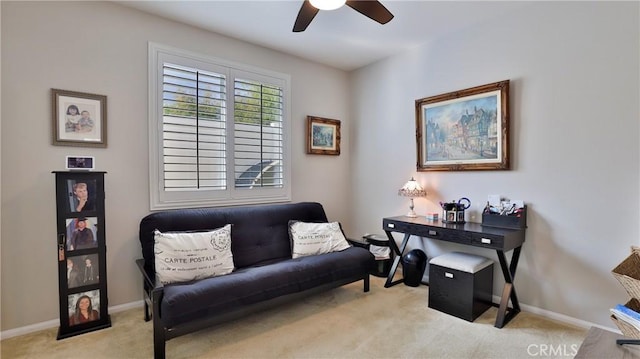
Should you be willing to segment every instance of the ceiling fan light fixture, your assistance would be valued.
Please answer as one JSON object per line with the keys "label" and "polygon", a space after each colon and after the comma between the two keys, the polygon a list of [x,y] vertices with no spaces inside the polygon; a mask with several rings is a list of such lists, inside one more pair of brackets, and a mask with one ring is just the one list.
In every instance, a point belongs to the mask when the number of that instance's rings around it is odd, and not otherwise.
{"label": "ceiling fan light fixture", "polygon": [[334,10],[339,8],[343,6],[346,2],[346,0],[309,0],[311,4],[312,5],[316,8],[322,10]]}

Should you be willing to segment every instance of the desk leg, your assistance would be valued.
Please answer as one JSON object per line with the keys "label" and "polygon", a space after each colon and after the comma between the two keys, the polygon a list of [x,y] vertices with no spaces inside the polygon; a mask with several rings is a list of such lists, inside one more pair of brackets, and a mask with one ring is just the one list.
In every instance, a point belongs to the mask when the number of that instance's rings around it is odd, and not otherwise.
{"label": "desk leg", "polygon": [[395,256],[394,260],[387,279],[384,286],[386,288],[399,284],[403,280],[392,281],[403,253],[407,245],[410,235],[411,234],[405,234],[402,242],[400,248],[398,248],[392,235],[391,232],[385,231],[387,235],[391,249],[394,252]]}
{"label": "desk leg", "polygon": [[[508,265],[504,251],[496,250],[505,281],[497,316],[494,327],[501,328],[503,327],[520,312],[520,308],[519,303],[513,282],[515,275],[520,254],[521,246],[514,249],[510,265]],[[508,309],[508,303],[510,299],[513,307]]]}

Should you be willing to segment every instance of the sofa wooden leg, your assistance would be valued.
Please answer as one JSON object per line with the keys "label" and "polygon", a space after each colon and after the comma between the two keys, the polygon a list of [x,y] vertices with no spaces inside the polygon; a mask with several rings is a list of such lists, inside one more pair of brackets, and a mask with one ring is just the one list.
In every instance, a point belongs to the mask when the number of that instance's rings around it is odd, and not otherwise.
{"label": "sofa wooden leg", "polygon": [[154,353],[154,359],[165,359],[166,341],[164,329],[160,320],[157,315],[153,315],[153,331]]}
{"label": "sofa wooden leg", "polygon": [[149,306],[145,298],[144,309],[144,318],[145,322],[146,322],[150,321],[151,318]]}
{"label": "sofa wooden leg", "polygon": [[154,327],[154,359],[165,359],[166,354],[165,353],[165,344],[164,335],[161,335],[161,338],[158,338]]}
{"label": "sofa wooden leg", "polygon": [[161,299],[162,291],[154,291],[151,293],[153,310],[152,316],[153,324],[154,359],[165,359],[166,338],[163,324],[159,314],[160,312],[160,303]]}
{"label": "sofa wooden leg", "polygon": [[370,288],[370,278],[368,274],[364,279],[364,292],[369,292]]}

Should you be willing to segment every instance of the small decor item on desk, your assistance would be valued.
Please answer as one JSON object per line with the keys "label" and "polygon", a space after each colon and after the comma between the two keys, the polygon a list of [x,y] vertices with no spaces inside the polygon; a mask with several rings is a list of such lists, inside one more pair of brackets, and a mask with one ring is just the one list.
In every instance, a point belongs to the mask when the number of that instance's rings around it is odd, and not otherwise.
{"label": "small decor item on desk", "polygon": [[426,218],[428,220],[437,221],[439,217],[438,214],[439,213],[427,213]]}
{"label": "small decor item on desk", "polygon": [[499,205],[492,205],[488,202],[483,211],[482,218],[482,225],[487,226],[507,228],[526,228],[526,218],[527,208],[523,201],[519,200],[510,201],[508,200],[502,200]]}
{"label": "small decor item on desk", "polygon": [[458,200],[447,203],[439,202],[443,210],[443,215],[442,222],[447,223],[465,223],[465,210],[471,206],[471,203],[469,199],[465,197]]}

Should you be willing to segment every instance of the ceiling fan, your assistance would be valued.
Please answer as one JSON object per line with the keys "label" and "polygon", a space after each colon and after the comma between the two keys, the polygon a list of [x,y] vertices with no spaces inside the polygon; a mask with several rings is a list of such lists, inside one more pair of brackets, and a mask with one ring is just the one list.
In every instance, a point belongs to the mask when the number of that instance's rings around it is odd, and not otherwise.
{"label": "ceiling fan", "polygon": [[379,1],[371,0],[358,1],[354,0],[305,0],[302,5],[297,17],[293,28],[293,32],[301,32],[305,30],[319,11],[320,10],[333,10],[339,8],[345,4],[364,15],[381,24],[386,24],[394,17],[389,10],[384,7]]}

